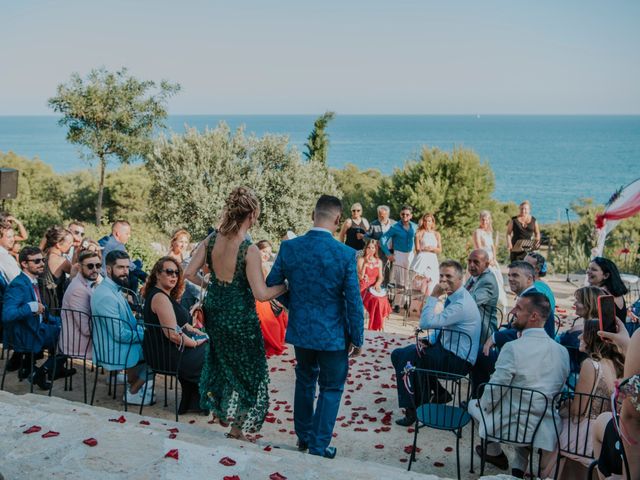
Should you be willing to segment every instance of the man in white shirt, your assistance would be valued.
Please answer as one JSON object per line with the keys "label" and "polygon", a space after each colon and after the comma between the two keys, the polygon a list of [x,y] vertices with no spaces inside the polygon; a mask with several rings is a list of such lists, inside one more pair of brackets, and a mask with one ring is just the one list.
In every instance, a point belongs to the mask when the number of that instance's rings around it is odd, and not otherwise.
{"label": "man in white shirt", "polygon": [[9,252],[13,248],[15,241],[15,234],[11,223],[6,221],[0,221],[0,274],[4,275],[5,280],[9,283],[22,272],[16,260]]}
{"label": "man in white shirt", "polygon": [[[552,415],[551,401],[554,395],[561,391],[569,374],[569,358],[567,350],[548,336],[544,329],[550,310],[550,302],[544,294],[536,291],[529,291],[520,295],[512,312],[514,318],[512,326],[520,332],[520,337],[503,345],[489,383],[495,384],[534,389],[544,394],[548,402],[545,410],[543,397],[534,397],[530,406],[525,400],[522,406],[528,413],[525,420],[515,413],[519,410],[521,398],[528,399],[527,395],[522,397],[518,394],[501,396],[498,388],[486,388],[479,401],[472,401],[469,405],[468,411],[480,424],[479,432],[482,439],[488,436],[531,441],[535,425],[542,417],[542,421],[533,439],[533,446],[548,451],[554,451],[556,443],[556,438]],[[512,466],[512,476],[522,479],[527,468],[528,457],[531,453],[527,447],[517,445]],[[506,470],[508,463],[499,443],[489,442],[485,459]],[[476,445],[476,451],[481,455],[481,448]],[[486,421],[482,422],[481,408]],[[494,422],[502,422],[495,426]]]}

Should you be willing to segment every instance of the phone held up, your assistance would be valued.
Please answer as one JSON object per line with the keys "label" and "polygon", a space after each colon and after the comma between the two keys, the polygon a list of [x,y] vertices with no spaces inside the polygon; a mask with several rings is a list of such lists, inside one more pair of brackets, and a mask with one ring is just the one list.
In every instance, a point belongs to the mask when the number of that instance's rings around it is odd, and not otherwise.
{"label": "phone held up", "polygon": [[611,295],[604,295],[598,297],[597,301],[599,321],[600,330],[615,333],[617,332],[614,297]]}

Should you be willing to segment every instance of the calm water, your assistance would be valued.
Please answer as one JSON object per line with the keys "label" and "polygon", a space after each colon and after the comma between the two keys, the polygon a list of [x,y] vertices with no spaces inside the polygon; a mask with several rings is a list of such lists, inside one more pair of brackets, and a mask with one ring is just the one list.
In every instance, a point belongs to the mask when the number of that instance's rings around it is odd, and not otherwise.
{"label": "calm water", "polygon": [[[464,146],[474,150],[491,165],[496,177],[495,199],[518,202],[526,198],[532,202],[534,215],[544,222],[556,221],[564,215],[564,209],[579,197],[591,197],[603,204],[615,189],[640,177],[640,116],[375,116],[339,115],[329,126],[331,144],[329,156],[330,165],[337,168],[351,162],[361,168],[376,168],[388,174],[418,152],[422,145],[436,146],[449,151],[455,146]],[[75,147],[66,143],[64,130],[57,126],[55,117],[42,116],[28,117],[0,117],[0,151],[12,151],[28,157],[38,156],[59,172],[73,171],[86,166],[78,157]],[[234,115],[176,116],[169,117],[168,127],[175,132],[183,132],[185,124],[200,129],[214,126],[223,119],[233,128],[244,124],[247,131],[260,135],[268,132],[288,135],[292,145],[302,152],[307,137],[312,128],[315,116],[266,116]]]}

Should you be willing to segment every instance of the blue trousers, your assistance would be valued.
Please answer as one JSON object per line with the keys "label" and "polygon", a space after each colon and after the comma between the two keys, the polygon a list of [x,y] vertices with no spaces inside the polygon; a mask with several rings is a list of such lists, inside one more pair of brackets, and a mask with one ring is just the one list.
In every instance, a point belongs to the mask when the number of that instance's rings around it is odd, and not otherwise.
{"label": "blue trousers", "polygon": [[[348,350],[330,351],[321,351],[295,347],[297,364],[295,368],[296,378],[294,404],[294,420],[295,430],[300,442],[308,443],[309,453],[322,455],[330,443],[348,371]],[[316,391],[316,384],[319,385],[319,395],[314,409],[314,402]]]}

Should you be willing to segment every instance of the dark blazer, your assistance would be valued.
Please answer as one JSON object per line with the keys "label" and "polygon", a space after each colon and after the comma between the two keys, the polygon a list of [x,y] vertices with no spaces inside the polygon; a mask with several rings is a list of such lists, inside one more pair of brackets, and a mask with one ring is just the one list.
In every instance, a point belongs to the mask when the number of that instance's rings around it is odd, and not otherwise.
{"label": "dark blazer", "polygon": [[[30,278],[22,272],[8,286],[5,292],[2,315],[2,320],[4,327],[5,340],[12,345],[16,350],[26,352],[38,352],[55,340],[56,331],[59,331],[59,326],[46,324],[40,321],[40,317],[36,314],[32,313],[28,303],[37,300]],[[45,312],[42,318],[47,318]]]}
{"label": "dark blazer", "polygon": [[351,248],[335,240],[330,233],[318,230],[312,230],[302,236],[282,242],[274,264],[266,280],[268,286],[278,285],[288,281],[288,293],[283,302],[290,309],[286,337],[287,343],[303,348],[322,351],[335,351],[347,349],[350,342],[357,346],[361,346],[363,342],[364,314],[357,275],[356,252]]}

